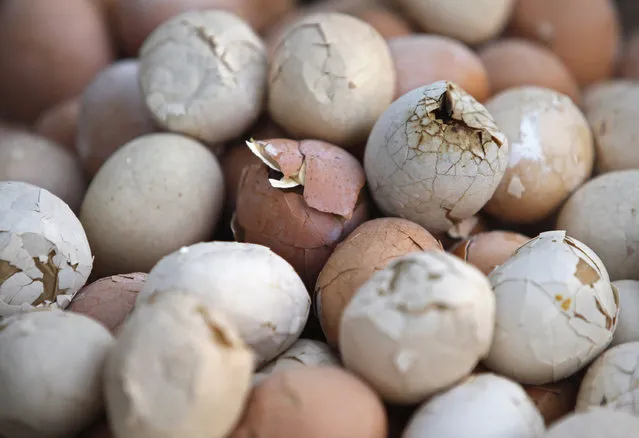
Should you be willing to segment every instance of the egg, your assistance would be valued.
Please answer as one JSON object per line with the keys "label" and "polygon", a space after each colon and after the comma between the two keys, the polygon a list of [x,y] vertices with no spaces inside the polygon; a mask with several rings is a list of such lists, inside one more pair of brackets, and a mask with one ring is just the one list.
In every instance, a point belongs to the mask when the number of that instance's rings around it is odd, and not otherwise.
{"label": "egg", "polygon": [[553,0],[518,0],[515,5],[510,26],[510,33],[544,44],[557,54],[572,73],[581,87],[608,78],[614,73],[620,41],[620,27],[614,2],[609,0],[568,0],[558,3]]}
{"label": "egg", "polygon": [[603,436],[607,438],[627,438],[633,436],[639,428],[639,418],[631,414],[604,408],[594,408],[593,411],[574,413],[555,424],[549,429],[545,438],[571,438],[575,437],[584,438],[597,438]]}
{"label": "egg", "polygon": [[379,218],[365,222],[354,230],[345,240],[338,245],[327,261],[319,275],[314,289],[314,305],[324,334],[329,345],[336,347],[338,342],[340,320],[344,309],[358,288],[363,284],[377,271],[382,269],[393,259],[410,253],[433,249],[441,249],[440,243],[427,231],[415,223],[399,218]]}
{"label": "egg", "polygon": [[632,342],[639,342],[639,281],[635,280],[619,280],[612,283],[618,289],[620,302],[620,308],[623,309],[620,313],[618,319],[618,324],[613,337],[612,345],[617,345]]}
{"label": "egg", "polygon": [[612,280],[620,280],[624,279],[639,280],[639,231],[637,213],[639,202],[639,193],[635,189],[639,184],[639,170],[626,170],[606,173],[590,180],[576,191],[561,208],[556,224],[557,229],[564,229],[572,236],[592,248],[603,261]]}
{"label": "egg", "polygon": [[376,204],[385,215],[402,217],[418,223],[432,232],[446,232],[457,223],[476,214],[493,195],[507,168],[510,144],[486,108],[456,84],[448,81],[440,81],[413,90],[396,100],[377,121],[369,137],[365,151],[364,164],[368,185]]}
{"label": "egg", "polygon": [[606,268],[594,252],[581,242],[567,235],[565,231],[550,231],[542,233],[521,247],[503,264],[494,269],[489,276],[497,301],[495,336],[489,354],[483,363],[490,369],[521,383],[539,385],[555,382],[575,374],[595,358],[610,344],[617,322],[619,311],[619,298],[617,289],[610,283]]}
{"label": "egg", "polygon": [[250,438],[257,435],[261,438],[321,438],[342,436],[349,437],[386,438],[387,420],[383,405],[377,395],[366,385],[351,374],[336,367],[298,367],[272,374],[255,387],[248,401],[245,412],[236,429],[228,438]]}
{"label": "egg", "polygon": [[45,111],[34,124],[33,128],[34,132],[48,139],[65,148],[75,154],[76,152],[76,137],[78,121],[80,110],[80,99],[77,97],[64,101]]}
{"label": "egg", "polygon": [[593,139],[588,122],[580,110],[570,98],[555,91],[540,87],[524,86],[507,90],[493,97],[485,106],[510,142],[510,155],[507,169],[494,194],[484,208],[485,212],[503,221],[524,224],[534,223],[543,220],[556,211],[572,192],[588,179],[593,169],[594,157]]}
{"label": "egg", "polygon": [[411,25],[400,15],[386,8],[378,6],[369,6],[355,12],[354,15],[370,25],[383,37],[388,40],[388,39],[404,35],[408,35],[412,33]]}
{"label": "egg", "polygon": [[524,235],[518,233],[507,231],[495,230],[480,233],[463,240],[450,249],[450,252],[476,267],[485,275],[489,275],[495,267],[502,264],[521,246],[531,239]]}
{"label": "egg", "polygon": [[397,76],[396,97],[401,96],[416,88],[441,80],[448,80],[457,84],[480,102],[486,100],[491,93],[488,74],[486,68],[476,53],[462,43],[451,38],[438,35],[419,34],[394,37],[388,41],[389,47],[394,60]]}
{"label": "egg", "polygon": [[580,89],[574,77],[557,55],[546,47],[538,43],[521,38],[511,38],[500,39],[486,45],[479,50],[479,56],[486,69],[492,93],[497,94],[509,88],[529,85],[548,88],[568,96],[576,103],[580,103]]}

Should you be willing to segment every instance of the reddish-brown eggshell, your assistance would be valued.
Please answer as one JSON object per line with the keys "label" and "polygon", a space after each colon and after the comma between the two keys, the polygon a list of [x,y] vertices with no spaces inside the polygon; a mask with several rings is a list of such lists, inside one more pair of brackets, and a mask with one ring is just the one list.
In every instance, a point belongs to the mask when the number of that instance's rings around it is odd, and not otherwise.
{"label": "reddish-brown eggshell", "polygon": [[147,273],[133,273],[122,275],[116,275],[100,279],[83,287],[73,299],[67,310],[86,315],[100,322],[109,329],[112,333],[116,333],[118,329],[133,308],[138,293],[142,288],[147,277]]}
{"label": "reddish-brown eggshell", "polygon": [[63,102],[44,112],[34,125],[34,131],[39,134],[51,140],[75,154],[76,137],[80,106],[79,98],[74,98]]}
{"label": "reddish-brown eggshell", "polygon": [[466,239],[458,243],[451,248],[450,252],[476,267],[487,276],[495,267],[504,263],[513,253],[518,248],[531,238],[515,232],[495,230],[477,234]]}

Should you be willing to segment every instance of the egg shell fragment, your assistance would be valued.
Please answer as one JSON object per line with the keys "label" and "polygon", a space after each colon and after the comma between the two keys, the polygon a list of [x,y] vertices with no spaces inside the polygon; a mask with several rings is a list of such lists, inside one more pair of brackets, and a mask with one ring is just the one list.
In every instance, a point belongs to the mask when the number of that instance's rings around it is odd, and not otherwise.
{"label": "egg shell fragment", "polygon": [[610,343],[615,329],[619,312],[619,298],[617,289],[611,284],[604,265],[594,252],[584,244],[566,235],[565,231],[545,231],[521,247],[503,264],[494,269],[489,277],[497,300],[495,335],[490,353],[483,363],[490,369],[522,383],[538,385],[555,382],[572,375],[584,367],[601,353]]}
{"label": "egg shell fragment", "polygon": [[489,282],[481,272],[472,266],[445,252],[432,250],[409,254],[391,261],[383,270],[377,272],[359,288],[344,310],[340,326],[339,346],[344,366],[366,379],[388,402],[408,404],[419,402],[470,374],[477,364],[489,351],[493,335],[495,311],[495,301]]}
{"label": "egg shell fragment", "polygon": [[37,307],[50,307],[65,308],[77,292],[86,282],[91,272],[93,259],[87,238],[80,222],[67,205],[48,191],[26,183],[18,182],[0,182],[0,320],[4,317]]}

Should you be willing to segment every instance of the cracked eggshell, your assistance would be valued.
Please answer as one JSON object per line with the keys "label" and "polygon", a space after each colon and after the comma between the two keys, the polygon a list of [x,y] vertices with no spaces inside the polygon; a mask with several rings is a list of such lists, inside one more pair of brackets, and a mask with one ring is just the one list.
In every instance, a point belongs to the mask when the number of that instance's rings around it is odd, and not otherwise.
{"label": "cracked eggshell", "polygon": [[203,144],[184,136],[168,133],[157,133],[139,137],[118,149],[102,166],[90,184],[79,215],[96,257],[95,275],[100,277],[131,272],[148,272],[161,257],[183,246],[209,239],[219,219],[223,205],[224,183],[220,165],[214,155]]}
{"label": "cracked eggshell", "polygon": [[480,360],[487,355],[492,341],[495,318],[495,302],[489,281],[478,269],[445,252],[433,250],[409,254],[391,261],[384,269],[376,273],[358,289],[344,310],[340,324],[339,347],[344,365],[365,379],[386,400],[393,403],[409,404],[419,402],[453,384],[471,373]]}
{"label": "cracked eggshell", "polygon": [[432,232],[445,232],[457,223],[477,213],[492,196],[507,168],[509,152],[508,141],[484,106],[455,84],[447,81],[441,81],[413,90],[396,100],[377,121],[369,137],[365,152],[364,163],[369,188],[377,205],[386,215],[403,217],[418,223]]}
{"label": "cracked eggshell", "polygon": [[609,344],[616,327],[619,310],[619,298],[617,289],[611,284],[606,270],[602,262],[592,250],[577,240],[567,236],[565,231],[551,231],[542,233],[521,247],[503,264],[494,269],[489,277],[497,300],[497,312],[495,334],[491,350],[484,363],[490,369],[525,384],[540,385],[558,381],[576,373],[601,353]]}
{"label": "cracked eggshell", "polygon": [[[356,227],[368,218],[369,204],[364,188],[365,176],[361,164],[345,150],[325,142],[313,140],[296,141],[285,139],[262,140],[248,143],[265,164],[252,165],[244,169],[238,187],[235,216],[232,223],[235,239],[239,241],[266,245],[292,265],[310,289],[314,286],[318,275],[335,247]],[[281,179],[269,178],[269,168],[281,174]]]}
{"label": "cracked eggshell", "polygon": [[391,39],[388,43],[394,60],[397,73],[397,82],[396,97],[401,96],[416,88],[441,80],[447,79],[457,84],[480,102],[486,100],[490,94],[490,87],[486,68],[476,53],[462,43],[454,39],[440,35],[422,34],[418,33]]}
{"label": "cracked eggshell", "polygon": [[253,354],[242,340],[236,327],[229,318],[201,297],[174,289],[152,295],[144,305],[136,309],[122,327],[116,344],[106,360],[104,383],[107,413],[111,427],[116,437],[157,438],[225,438],[240,417],[250,390],[251,375],[253,370]]}
{"label": "cracked eggshell", "polygon": [[393,259],[410,253],[433,249],[442,250],[441,245],[431,234],[419,225],[401,218],[379,218],[365,222],[354,230],[343,242],[338,245],[327,261],[318,277],[314,292],[314,303],[321,326],[329,345],[337,347],[340,322],[343,310],[357,290],[364,283],[377,271],[382,269]]}
{"label": "cracked eggshell", "polygon": [[616,328],[611,345],[617,345],[630,342],[639,342],[639,281],[633,280],[619,280],[612,283],[619,291],[620,310],[617,328]]}
{"label": "cracked eggshell", "polygon": [[490,373],[471,376],[453,388],[435,396],[425,403],[415,412],[401,438],[447,437],[533,438],[542,438],[545,433],[544,421],[541,415],[522,387],[518,384],[506,378]]}
{"label": "cracked eggshell", "polygon": [[319,13],[307,15],[296,21],[288,30],[274,51],[269,70],[268,110],[273,119],[295,138],[317,138],[345,147],[352,147],[365,140],[378,117],[384,112],[393,99],[395,84],[395,69],[389,49],[383,37],[372,27],[360,19],[340,13]]}
{"label": "cracked eggshell", "polygon": [[299,276],[285,260],[264,246],[249,243],[227,242],[206,242],[185,247],[163,258],[152,269],[138,297],[136,304],[144,305],[154,292],[177,289],[200,296],[210,305],[228,314],[243,338],[256,351],[258,368],[279,355],[297,340],[307,321],[310,305],[310,298]]}
{"label": "cracked eggshell", "polygon": [[591,411],[574,413],[553,425],[549,428],[545,438],[598,438],[602,437],[611,438],[627,438],[634,437],[639,429],[639,418],[629,413],[603,408],[593,408]]}
{"label": "cracked eggshell", "polygon": [[476,234],[458,243],[450,249],[450,252],[479,269],[484,275],[489,275],[495,267],[505,262],[517,249],[530,240],[528,236],[509,231],[495,230]]}
{"label": "cracked eggshell", "polygon": [[[616,170],[634,169],[639,168],[639,153],[635,149],[635,142],[639,134],[639,128],[636,123],[639,113],[636,103],[639,98],[639,84],[634,82],[618,81],[614,85],[606,86],[605,84],[586,89],[584,112],[592,129],[595,141],[596,153],[596,161],[595,166],[599,174]],[[587,95],[593,93],[592,97]]]}
{"label": "cracked eggshell", "polygon": [[639,170],[626,170],[606,173],[590,180],[571,195],[560,211],[557,219],[556,228],[565,230],[572,236],[592,248],[603,261],[612,280],[629,279],[639,280],[639,217],[638,213],[639,199]]}
{"label": "cracked eggshell", "polygon": [[264,45],[259,37],[244,21],[234,14],[222,10],[188,11],[163,22],[147,39],[140,52],[139,80],[146,105],[156,122],[168,130],[185,134],[210,144],[228,141],[240,135],[257,120],[262,110],[266,90],[267,58]]}
{"label": "cracked eggshell", "polygon": [[76,136],[78,121],[80,110],[80,97],[75,97],[62,102],[49,109],[43,113],[34,124],[33,129],[34,132],[48,139],[65,148],[74,154],[76,153]]}
{"label": "cracked eggshell", "polygon": [[91,272],[93,259],[87,238],[80,222],[67,205],[48,191],[26,183],[18,182],[0,182],[0,320],[9,315],[32,309],[32,306],[65,308],[77,292],[86,282]]}
{"label": "cracked eggshell", "polygon": [[63,147],[42,136],[17,128],[12,127],[3,132],[0,138],[0,181],[20,181],[28,183],[44,188],[63,200],[75,213],[79,209],[86,189],[86,185],[80,164],[76,156]]}
{"label": "cracked eggshell", "polygon": [[253,380],[254,384],[258,383],[271,374],[302,366],[341,366],[341,362],[330,347],[326,343],[310,339],[298,339],[293,345],[272,362],[267,365],[263,368],[255,375]]}
{"label": "cracked eggshell", "polygon": [[254,388],[242,419],[230,438],[300,438],[354,437],[387,438],[387,419],[383,404],[374,391],[350,373],[337,367],[329,366],[313,366],[309,367],[298,367],[271,374]]}
{"label": "cracked eggshell", "polygon": [[114,335],[131,311],[138,295],[143,286],[148,274],[144,273],[131,273],[133,274],[116,275],[100,279],[82,288],[75,296],[69,305],[67,310],[90,317],[99,322],[109,329]]}
{"label": "cracked eggshell", "polygon": [[558,420],[574,411],[579,382],[574,379],[565,379],[559,382],[546,385],[533,386],[529,385],[524,386],[524,388],[544,418],[546,425],[550,425]]}
{"label": "cracked eggshell", "polygon": [[103,406],[102,379],[103,364],[114,343],[114,338],[102,325],[84,316],[57,310],[40,310],[13,316],[0,322],[0,377],[0,429],[4,438],[67,438],[80,432],[98,418]]}
{"label": "cracked eggshell", "polygon": [[468,44],[478,44],[497,36],[506,26],[514,6],[515,0],[458,0],[454,1],[446,0],[398,0],[399,5],[403,8],[405,13],[421,27],[429,33],[445,35]]}
{"label": "cracked eggshell", "polygon": [[586,118],[570,98],[550,89],[532,86],[525,86],[507,90],[493,97],[485,106],[505,133],[510,144],[510,155],[507,170],[492,198],[486,205],[484,211],[504,221],[525,224],[541,221],[551,215],[573,191],[589,178],[594,165],[594,147],[592,134]]}
{"label": "cracked eggshell", "polygon": [[76,147],[77,153],[81,160],[86,173],[91,177],[95,175],[101,166],[116,149],[138,137],[156,131],[156,127],[145,105],[138,81],[139,61],[135,59],[125,59],[114,63],[99,73],[85,89],[82,95],[79,116]]}
{"label": "cracked eggshell", "polygon": [[613,410],[627,412],[639,416],[639,389],[637,383],[639,379],[639,342],[631,342],[622,345],[618,345],[606,351],[593,362],[586,373],[580,387],[575,408],[577,412],[589,410],[594,407],[605,407]]}

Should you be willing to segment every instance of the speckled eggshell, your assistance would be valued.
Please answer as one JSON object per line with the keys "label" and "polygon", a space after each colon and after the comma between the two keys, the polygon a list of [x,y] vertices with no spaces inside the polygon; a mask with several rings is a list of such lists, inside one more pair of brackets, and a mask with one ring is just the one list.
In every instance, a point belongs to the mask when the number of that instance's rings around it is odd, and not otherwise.
{"label": "speckled eggshell", "polygon": [[588,247],[574,238],[567,236],[565,231],[548,231],[541,234],[518,249],[505,263],[493,270],[489,277],[497,300],[497,310],[495,334],[491,350],[484,363],[488,368],[522,383],[538,385],[556,382],[577,372],[595,358],[610,344],[617,322],[619,311],[619,298],[617,289],[611,284],[605,267],[597,255]]}
{"label": "speckled eggshell", "polygon": [[450,252],[476,267],[485,275],[489,275],[495,267],[503,263],[521,246],[531,239],[529,237],[518,233],[507,231],[495,230],[477,234],[456,244],[450,251]]}
{"label": "speckled eggshell", "polygon": [[629,342],[639,342],[639,281],[635,280],[619,280],[612,283],[618,289],[620,301],[620,313],[618,319],[618,324],[613,337],[612,345],[617,345]]}
{"label": "speckled eggshell", "polygon": [[392,58],[385,40],[372,26],[357,18],[339,13],[319,13],[305,16],[290,27],[273,53],[268,74],[268,109],[272,119],[294,137],[320,139],[344,147],[351,147],[365,140],[377,119],[393,100],[395,85],[395,71]]}
{"label": "speckled eggshell", "polygon": [[221,214],[224,192],[224,183],[220,166],[214,155],[204,146],[195,140],[176,134],[162,133],[142,136],[119,148],[102,166],[90,184],[82,206],[80,217],[96,257],[96,273],[99,277],[132,272],[148,272],[159,259],[183,246],[209,239]]}
{"label": "speckled eggshell", "polygon": [[369,137],[366,148],[364,162],[368,185],[375,201],[386,216],[399,216],[416,222],[432,232],[445,232],[457,223],[477,213],[493,195],[507,168],[509,151],[508,141],[486,108],[457,85],[447,81],[441,81],[415,89],[397,99],[377,121]]}
{"label": "speckled eggshell", "polygon": [[16,182],[0,182],[0,319],[15,313],[32,309],[32,306],[65,308],[77,292],[86,282],[92,269],[93,259],[86,235],[79,220],[64,202],[46,190],[26,183]]}
{"label": "speckled eggshell", "polygon": [[486,105],[498,126],[504,131],[510,144],[510,155],[507,170],[492,198],[486,205],[484,211],[503,221],[525,224],[537,222],[551,215],[573,191],[588,179],[592,171],[594,162],[594,147],[592,134],[586,118],[570,98],[555,91],[540,87],[524,86],[507,90],[493,97]]}
{"label": "speckled eggshell", "polygon": [[628,438],[634,436],[639,428],[639,419],[634,415],[627,413],[605,408],[594,408],[593,411],[574,413],[550,427],[544,438],[598,438],[602,437],[611,438]]}
{"label": "speckled eggshell", "polygon": [[398,218],[378,218],[364,223],[354,230],[343,242],[338,245],[327,261],[318,278],[314,292],[314,303],[321,326],[329,345],[336,347],[341,317],[344,309],[358,288],[363,284],[377,271],[382,269],[393,259],[410,253],[433,249],[442,249],[440,243],[427,231],[420,226],[407,220]]}
{"label": "speckled eggshell", "polygon": [[566,230],[572,236],[592,248],[603,261],[612,280],[630,279],[639,280],[639,217],[638,213],[639,199],[639,170],[626,170],[606,173],[590,180],[575,192],[561,208],[557,221],[557,228]]}
{"label": "speckled eggshell", "polygon": [[115,334],[132,309],[138,294],[144,284],[147,274],[143,273],[134,273],[130,274],[117,275],[100,279],[82,288],[73,299],[67,310],[86,315],[101,323]]}
{"label": "speckled eggshell", "polygon": [[259,37],[244,21],[234,14],[221,10],[185,12],[170,19],[159,26],[146,40],[140,51],[139,81],[145,103],[155,121],[165,129],[191,136],[209,144],[214,144],[230,140],[241,134],[254,123],[262,112],[266,90],[267,58],[264,45]]}

